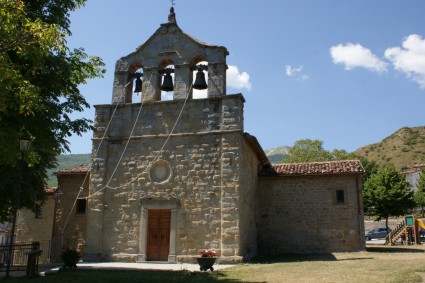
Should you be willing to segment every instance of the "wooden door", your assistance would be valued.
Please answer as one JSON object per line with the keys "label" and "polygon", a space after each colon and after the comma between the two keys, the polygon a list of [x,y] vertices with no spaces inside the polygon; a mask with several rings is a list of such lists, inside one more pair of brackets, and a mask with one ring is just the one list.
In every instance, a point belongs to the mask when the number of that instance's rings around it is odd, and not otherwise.
{"label": "wooden door", "polygon": [[159,209],[155,210],[148,210],[148,235],[147,240],[147,260],[154,261],[168,261],[169,250],[170,234],[170,230],[171,210],[163,209]]}

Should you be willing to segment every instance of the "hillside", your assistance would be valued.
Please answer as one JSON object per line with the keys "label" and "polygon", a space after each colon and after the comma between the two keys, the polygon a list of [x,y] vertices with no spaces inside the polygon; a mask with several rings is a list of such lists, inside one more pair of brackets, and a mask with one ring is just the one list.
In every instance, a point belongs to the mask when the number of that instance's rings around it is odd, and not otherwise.
{"label": "hillside", "polygon": [[287,157],[288,151],[290,147],[288,146],[279,146],[281,147],[276,147],[271,149],[265,150],[265,152],[271,163],[281,163],[283,159]]}
{"label": "hillside", "polygon": [[425,163],[425,127],[415,127],[411,128],[405,127],[400,129],[380,142],[362,147],[354,151],[357,155],[362,156],[381,165],[388,164],[392,164],[399,170],[410,167],[415,164],[421,163]]}
{"label": "hillside", "polygon": [[48,186],[51,187],[57,186],[57,181],[56,176],[53,175],[53,173],[67,168],[70,168],[78,166],[82,164],[89,164],[91,159],[91,154],[68,154],[66,155],[59,155],[57,158],[58,165],[56,168],[48,170],[47,174],[49,178],[48,182]]}

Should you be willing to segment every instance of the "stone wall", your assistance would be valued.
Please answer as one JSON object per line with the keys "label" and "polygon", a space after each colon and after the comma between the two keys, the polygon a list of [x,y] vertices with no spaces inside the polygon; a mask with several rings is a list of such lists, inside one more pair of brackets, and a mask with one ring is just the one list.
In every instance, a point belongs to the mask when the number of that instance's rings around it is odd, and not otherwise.
{"label": "stone wall", "polygon": [[243,255],[245,261],[251,260],[257,253],[257,226],[256,222],[257,210],[257,197],[258,175],[258,169],[259,163],[258,158],[254,153],[251,147],[244,141],[239,148],[240,152],[241,168],[237,171],[240,179],[240,188],[238,209],[239,211],[239,222],[240,254]]}
{"label": "stone wall", "polygon": [[[253,172],[255,158],[244,145],[243,128],[243,95],[230,95],[221,97],[183,101],[168,101],[145,103],[139,115],[141,104],[125,104],[118,107],[109,129],[101,145],[100,142],[115,106],[111,105],[96,106],[95,132],[93,142],[93,167],[91,178],[91,196],[89,200],[88,235],[88,260],[137,261],[146,261],[146,232],[147,210],[152,209],[172,209],[171,232],[169,261],[183,261],[198,254],[199,249],[206,248],[216,249],[219,256],[225,256],[231,261],[242,261],[240,242],[247,242],[244,246],[244,252],[252,248],[254,231],[240,239],[240,222],[247,229],[254,227],[253,214],[248,208],[252,206],[253,198],[249,196],[240,197],[242,181],[247,195],[253,191],[256,176]],[[241,215],[239,209],[241,201],[249,220],[240,220],[246,215]],[[252,173],[248,180],[243,180],[243,175]],[[128,141],[129,134],[133,137]],[[245,160],[251,164],[245,165]]]}
{"label": "stone wall", "polygon": [[[76,212],[76,198],[87,198],[88,194],[89,176],[86,177],[86,173],[82,173],[78,174],[66,174],[58,176],[58,196],[56,213],[54,217],[55,221],[53,230],[52,249],[53,262],[57,262],[61,261],[60,256],[64,247],[77,248],[84,254],[86,246],[87,220],[87,207],[85,214],[80,214]],[[80,188],[82,188],[81,192],[79,195]]]}
{"label": "stone wall", "polygon": [[[344,251],[354,251],[363,250],[365,246],[364,237],[364,224],[363,220],[361,194],[359,198],[357,193],[361,191],[359,176],[355,175],[303,177],[263,177],[259,178],[258,195],[259,204],[258,233],[258,247],[262,254],[268,255],[286,253],[318,253]],[[345,203],[336,203],[336,190],[344,190]]]}
{"label": "stone wall", "polygon": [[17,227],[16,225],[17,233],[16,242],[19,243],[44,242],[50,241],[52,237],[53,219],[55,204],[53,194],[48,194],[44,205],[41,210],[41,214],[36,216],[35,212],[25,209],[19,211],[18,216]]}

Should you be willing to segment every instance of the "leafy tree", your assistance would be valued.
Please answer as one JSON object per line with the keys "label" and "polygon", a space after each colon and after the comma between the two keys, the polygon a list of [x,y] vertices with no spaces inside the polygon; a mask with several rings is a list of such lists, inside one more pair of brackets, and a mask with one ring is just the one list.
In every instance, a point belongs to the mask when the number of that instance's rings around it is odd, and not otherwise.
{"label": "leafy tree", "polygon": [[305,162],[326,161],[331,159],[331,154],[323,148],[323,141],[317,140],[306,139],[302,139],[295,142],[293,146],[288,150],[289,157],[282,161],[288,163]]}
{"label": "leafy tree", "polygon": [[353,153],[348,153],[344,150],[335,149],[332,151],[328,151],[323,148],[323,141],[319,140],[303,139],[295,142],[293,146],[289,148],[288,152],[288,156],[281,161],[287,163],[310,162],[320,162],[325,161],[340,160],[357,159]]}
{"label": "leafy tree", "polygon": [[0,167],[0,221],[7,220],[12,211],[15,201],[15,193],[18,187],[20,160],[18,141],[24,135],[32,140],[32,147],[25,159],[20,197],[21,201],[20,206],[34,210],[44,199],[44,188],[46,184],[46,170],[55,166],[55,158],[59,153],[69,151],[68,143],[66,139],[74,133],[81,134],[91,129],[91,121],[85,118],[77,119],[70,118],[70,113],[82,111],[89,106],[77,87],[89,79],[102,76],[104,70],[101,58],[88,56],[82,48],[71,50],[66,45],[66,36],[70,36],[70,13],[83,5],[86,0],[0,0]]}
{"label": "leafy tree", "polygon": [[416,186],[417,186],[418,190],[425,192],[425,169],[423,168],[422,168],[419,175],[419,178],[418,178]]}
{"label": "leafy tree", "polygon": [[424,215],[425,199],[425,169],[421,169],[420,175],[416,185],[418,189],[415,193],[414,195],[414,199],[417,206],[421,207],[422,217],[425,217]]}
{"label": "leafy tree", "polygon": [[406,214],[408,210],[413,208],[415,205],[413,198],[413,192],[410,191],[404,176],[391,166],[386,167],[381,167],[365,181],[363,189],[364,205],[368,212],[372,215],[376,217],[376,222],[384,218],[388,229],[388,218],[391,216],[400,216]]}
{"label": "leafy tree", "polygon": [[345,150],[334,149],[331,153],[332,159],[333,160],[350,160],[359,159],[359,158],[356,154],[352,153],[349,153]]}
{"label": "leafy tree", "polygon": [[424,213],[425,201],[425,192],[420,190],[419,190],[414,193],[414,200],[416,204],[417,207],[421,207],[422,218],[423,217],[425,217]]}
{"label": "leafy tree", "polygon": [[375,162],[377,161],[371,161],[363,157],[359,156],[357,156],[357,160],[358,158],[361,162],[365,172],[362,177],[362,182],[364,185],[364,182],[368,179],[374,174],[376,173],[380,166]]}

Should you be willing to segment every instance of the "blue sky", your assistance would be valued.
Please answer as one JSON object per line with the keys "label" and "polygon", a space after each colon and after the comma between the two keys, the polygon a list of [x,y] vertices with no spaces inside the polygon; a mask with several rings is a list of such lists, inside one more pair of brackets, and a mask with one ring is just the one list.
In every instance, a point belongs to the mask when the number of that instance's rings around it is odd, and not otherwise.
{"label": "blue sky", "polygon": [[[306,138],[323,140],[326,149],[342,149],[353,151],[362,146],[378,142],[401,127],[425,126],[425,0],[396,1],[380,0],[321,0],[277,0],[261,1],[221,0],[212,1],[194,0],[175,0],[175,9],[178,25],[185,32],[205,42],[225,46],[231,54],[226,58],[229,66],[227,94],[242,93],[245,98],[245,131],[257,137],[264,150],[285,144],[291,146],[295,141]],[[117,59],[132,52],[149,38],[168,18],[170,0],[122,0],[118,1],[88,0],[85,6],[71,14],[71,28],[73,35],[67,40],[70,47],[84,47],[88,54],[100,56],[106,64],[107,72],[104,78],[91,80],[80,88],[90,105],[111,103],[114,66]],[[70,141],[71,153],[91,153],[91,132],[81,137],[72,137]],[[74,116],[94,119],[94,107]]]}

